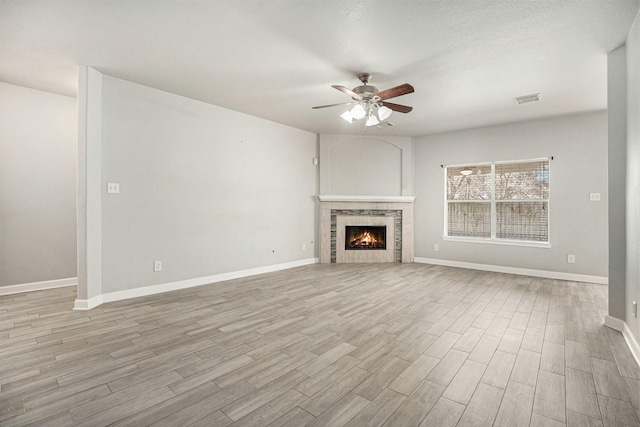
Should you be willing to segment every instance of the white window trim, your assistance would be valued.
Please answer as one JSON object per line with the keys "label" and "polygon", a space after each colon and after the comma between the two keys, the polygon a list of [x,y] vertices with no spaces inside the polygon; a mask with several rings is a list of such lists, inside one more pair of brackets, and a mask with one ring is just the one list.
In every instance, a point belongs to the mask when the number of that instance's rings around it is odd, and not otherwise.
{"label": "white window trim", "polygon": [[[444,226],[442,240],[469,243],[491,244],[513,246],[548,248],[552,248],[551,237],[551,184],[549,187],[549,196],[547,200],[548,241],[544,242],[502,239],[496,237],[497,223],[495,192],[495,164],[523,163],[541,161],[549,161],[549,182],[551,182],[551,157],[540,158],[487,162],[469,163],[461,164],[443,165],[444,181]],[[447,169],[451,167],[478,166],[484,166],[491,165],[491,192],[492,196],[491,200],[447,200]],[[448,236],[448,202],[483,203],[491,203],[491,238],[479,238],[460,236]],[[519,200],[519,202],[539,202],[539,200]]]}
{"label": "white window trim", "polygon": [[479,238],[467,237],[451,236],[443,235],[441,240],[447,241],[451,241],[469,243],[492,244],[496,245],[517,246],[531,247],[544,248],[551,248],[553,243],[547,242],[525,241],[517,240],[513,240],[493,238]]}

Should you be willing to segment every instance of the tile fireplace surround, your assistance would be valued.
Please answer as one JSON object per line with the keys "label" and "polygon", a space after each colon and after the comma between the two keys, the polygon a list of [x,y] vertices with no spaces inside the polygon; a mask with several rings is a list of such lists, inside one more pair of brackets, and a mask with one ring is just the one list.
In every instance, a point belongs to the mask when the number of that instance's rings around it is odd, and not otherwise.
{"label": "tile fireplace surround", "polygon": [[[414,196],[343,196],[319,195],[320,203],[320,263],[355,263],[378,262],[413,262],[413,208]],[[345,251],[345,225],[387,225],[387,250],[358,251]]]}

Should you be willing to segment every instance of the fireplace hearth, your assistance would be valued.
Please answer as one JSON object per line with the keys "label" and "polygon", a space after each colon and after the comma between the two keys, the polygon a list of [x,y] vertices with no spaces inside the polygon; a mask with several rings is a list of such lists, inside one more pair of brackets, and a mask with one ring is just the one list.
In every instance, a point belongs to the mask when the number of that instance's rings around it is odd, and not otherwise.
{"label": "fireplace hearth", "polygon": [[345,250],[386,250],[386,226],[353,226],[347,225],[345,231]]}

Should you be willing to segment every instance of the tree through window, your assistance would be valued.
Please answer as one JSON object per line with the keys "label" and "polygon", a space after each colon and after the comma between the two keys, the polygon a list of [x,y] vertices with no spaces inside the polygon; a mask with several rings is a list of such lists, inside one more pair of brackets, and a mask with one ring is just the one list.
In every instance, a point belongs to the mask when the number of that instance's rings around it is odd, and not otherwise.
{"label": "tree through window", "polygon": [[466,237],[490,239],[524,241],[549,242],[549,160],[545,159],[449,167],[444,170],[447,184],[446,205],[446,235],[452,237]]}

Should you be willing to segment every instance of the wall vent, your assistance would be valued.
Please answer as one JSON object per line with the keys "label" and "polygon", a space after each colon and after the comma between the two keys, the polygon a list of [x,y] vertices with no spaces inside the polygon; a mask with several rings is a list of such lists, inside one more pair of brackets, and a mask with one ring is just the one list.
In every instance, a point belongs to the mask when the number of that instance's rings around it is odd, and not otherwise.
{"label": "wall vent", "polygon": [[517,103],[517,104],[521,104],[538,101],[540,100],[540,93],[536,93],[536,94],[527,95],[514,98]]}

